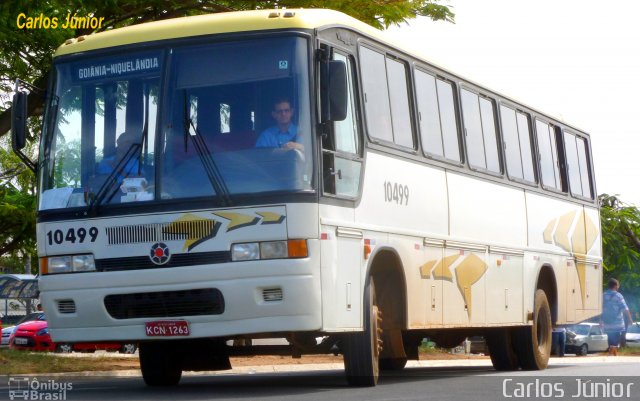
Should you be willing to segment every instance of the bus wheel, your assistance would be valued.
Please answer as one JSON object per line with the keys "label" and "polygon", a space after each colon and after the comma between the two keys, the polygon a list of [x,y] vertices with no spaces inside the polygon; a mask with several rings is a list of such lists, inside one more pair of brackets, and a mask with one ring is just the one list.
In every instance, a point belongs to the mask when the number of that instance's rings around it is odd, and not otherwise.
{"label": "bus wheel", "polygon": [[514,331],[510,329],[500,329],[487,335],[486,340],[491,360],[494,368],[499,371],[511,371],[519,369],[518,360],[513,341]]}
{"label": "bus wheel", "polygon": [[140,366],[145,383],[149,386],[174,386],[178,384],[181,378],[182,372],[182,368],[177,347],[169,342],[159,341],[158,342],[142,343],[139,344],[139,354]]}
{"label": "bus wheel", "polygon": [[385,371],[399,371],[405,368],[408,359],[404,347],[402,332],[400,329],[387,329],[382,331],[382,344],[384,344],[384,348],[380,356],[379,361],[380,370]]}
{"label": "bus wheel", "polygon": [[541,370],[547,367],[550,355],[552,343],[552,328],[551,313],[548,301],[545,292],[539,288],[535,294],[532,326],[528,326],[518,329],[516,349],[520,366],[525,370]]}
{"label": "bus wheel", "polygon": [[365,289],[364,320],[364,332],[352,333],[345,336],[343,342],[344,363],[346,376],[348,383],[353,386],[376,386],[379,376],[379,356],[382,349],[382,334],[381,323],[382,316],[376,304],[374,283],[371,277],[369,283]]}

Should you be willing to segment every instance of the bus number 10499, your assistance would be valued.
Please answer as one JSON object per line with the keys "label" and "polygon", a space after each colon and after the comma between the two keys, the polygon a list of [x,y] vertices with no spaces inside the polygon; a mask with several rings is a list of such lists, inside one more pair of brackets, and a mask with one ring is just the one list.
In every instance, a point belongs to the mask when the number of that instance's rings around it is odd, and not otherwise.
{"label": "bus number 10499", "polygon": [[54,243],[58,245],[62,244],[64,242],[77,243],[75,242],[84,243],[87,238],[91,242],[95,242],[98,236],[98,227],[90,227],[88,230],[82,227],[77,229],[71,228],[67,230],[66,234],[61,230],[51,230],[46,233],[48,245],[53,245]]}
{"label": "bus number 10499", "polygon": [[408,205],[409,193],[409,186],[385,181],[384,186],[385,202],[390,203],[394,203],[401,205]]}

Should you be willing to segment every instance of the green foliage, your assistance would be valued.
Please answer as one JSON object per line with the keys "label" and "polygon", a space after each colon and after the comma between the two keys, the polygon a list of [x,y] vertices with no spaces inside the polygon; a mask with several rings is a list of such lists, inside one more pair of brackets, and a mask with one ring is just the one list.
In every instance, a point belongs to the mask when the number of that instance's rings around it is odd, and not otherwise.
{"label": "green foliage", "polygon": [[599,196],[604,260],[604,282],[613,277],[621,281],[621,288],[620,292],[624,294],[626,300],[633,312],[640,312],[640,211],[637,207],[626,204],[614,195],[603,194]]}

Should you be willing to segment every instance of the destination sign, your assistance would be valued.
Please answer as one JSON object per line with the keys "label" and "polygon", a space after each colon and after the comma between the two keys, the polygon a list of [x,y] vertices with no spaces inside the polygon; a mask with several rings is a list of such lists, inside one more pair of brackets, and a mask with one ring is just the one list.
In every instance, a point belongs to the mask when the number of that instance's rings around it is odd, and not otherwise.
{"label": "destination sign", "polygon": [[119,77],[129,77],[142,74],[160,72],[161,56],[159,53],[120,58],[99,59],[94,62],[84,62],[81,64],[74,64],[72,71],[72,77],[74,81],[85,81]]}

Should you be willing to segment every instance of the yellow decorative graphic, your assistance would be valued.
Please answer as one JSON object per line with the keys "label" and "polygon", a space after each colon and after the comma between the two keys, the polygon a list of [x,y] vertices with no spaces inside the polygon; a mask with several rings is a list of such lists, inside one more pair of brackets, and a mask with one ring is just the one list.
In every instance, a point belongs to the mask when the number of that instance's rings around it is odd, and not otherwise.
{"label": "yellow decorative graphic", "polygon": [[219,212],[213,214],[218,216],[230,221],[227,227],[226,232],[227,232],[244,227],[255,225],[261,218],[251,215],[247,215],[238,213],[226,212]]}
{"label": "yellow decorative graphic", "polygon": [[455,271],[456,275],[457,284],[467,306],[467,311],[469,318],[471,318],[472,310],[472,293],[471,289],[472,285],[482,278],[488,268],[487,264],[478,256],[472,252],[458,265]]}
{"label": "yellow decorative graphic", "polygon": [[438,260],[433,260],[427,262],[420,267],[420,273],[422,278],[424,279],[428,279],[431,273],[432,268],[434,267],[437,261]]}
{"label": "yellow decorative graphic", "polygon": [[556,229],[554,237],[556,245],[560,247],[567,252],[571,252],[571,245],[568,234],[574,219],[576,213],[575,211],[566,214],[560,217],[559,220],[558,226]]}
{"label": "yellow decorative graphic", "polygon": [[285,218],[285,216],[277,213],[269,212],[256,212],[256,214],[262,217],[262,221],[261,223],[262,225],[271,224],[279,224],[283,222]]}
{"label": "yellow decorative graphic", "polygon": [[572,244],[572,249],[575,254],[579,254],[583,255],[586,254],[586,247],[585,224],[585,218],[584,211],[578,213],[578,220],[574,229],[573,234],[571,238]]}
{"label": "yellow decorative graphic", "polygon": [[432,274],[434,279],[438,279],[442,280],[453,281],[453,276],[449,267],[461,256],[458,254],[446,257],[438,262],[433,270]]}
{"label": "yellow decorative graphic", "polygon": [[586,307],[586,264],[583,262],[578,261],[576,264],[576,268],[580,285],[580,287],[582,303],[583,308]]}
{"label": "yellow decorative graphic", "polygon": [[191,214],[185,214],[175,221],[171,223],[162,230],[165,235],[170,235],[172,234],[186,238],[185,242],[182,251],[194,249],[194,247],[207,240],[215,237],[222,223],[212,219],[204,219],[198,216]]}
{"label": "yellow decorative graphic", "polygon": [[586,246],[587,252],[593,247],[599,234],[598,228],[585,212],[585,224]]}
{"label": "yellow decorative graphic", "polygon": [[[598,226],[593,222],[584,209],[577,212],[570,212],[560,217],[554,236],[555,245],[568,252],[572,252],[576,262],[575,266],[579,281],[581,298],[583,307],[585,307],[586,299],[586,265],[585,260],[586,256],[596,243],[599,232]],[[550,229],[558,219],[554,219],[548,225],[543,234],[544,241],[548,243],[549,231]],[[571,237],[568,236],[575,219],[576,220]]]}
{"label": "yellow decorative graphic", "polygon": [[553,230],[558,219],[554,219],[549,222],[549,223],[543,233],[544,242],[549,244],[553,243]]}

